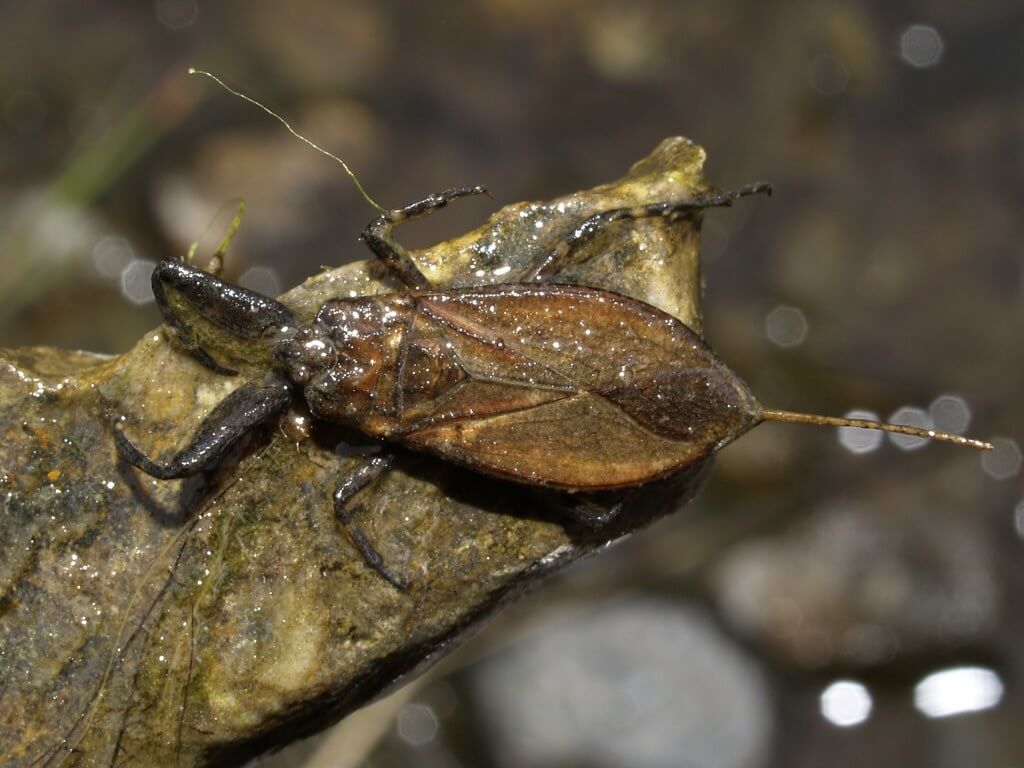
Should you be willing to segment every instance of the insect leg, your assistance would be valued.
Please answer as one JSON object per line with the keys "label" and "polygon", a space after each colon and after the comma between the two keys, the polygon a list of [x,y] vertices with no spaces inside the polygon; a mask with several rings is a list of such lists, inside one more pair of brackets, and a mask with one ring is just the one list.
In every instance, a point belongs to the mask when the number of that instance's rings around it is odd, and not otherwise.
{"label": "insect leg", "polygon": [[771,194],[771,186],[765,183],[754,183],[733,191],[715,192],[697,196],[686,201],[657,203],[632,207],[613,209],[592,215],[577,226],[570,236],[548,253],[521,278],[522,282],[544,281],[555,275],[581,246],[592,240],[595,235],[610,224],[623,219],[636,219],[654,217],[663,217],[673,222],[683,217],[707,208],[731,206],[736,199],[750,195],[762,193]]}
{"label": "insect leg", "polygon": [[168,288],[179,294],[203,317],[215,325],[246,339],[258,339],[268,328],[285,326],[294,323],[294,317],[288,309],[273,299],[222,280],[206,272],[179,261],[163,260],[155,269],[152,276],[153,292],[164,322],[181,345],[204,365],[218,373],[232,375],[237,372],[218,363],[201,347],[192,330],[188,328],[178,311],[168,299]]}
{"label": "insect leg", "polygon": [[394,457],[389,455],[378,455],[368,459],[342,479],[334,492],[334,510],[337,517],[347,531],[366,563],[399,590],[405,591],[409,585],[407,581],[394,574],[386,565],[383,558],[355,522],[353,518],[354,509],[350,509],[349,503],[354,496],[392,466]]}
{"label": "insect leg", "polygon": [[370,222],[364,230],[361,237],[374,254],[407,286],[412,290],[423,291],[431,289],[432,285],[415,264],[407,250],[394,239],[392,233],[393,227],[407,220],[425,215],[444,207],[452,200],[471,195],[488,194],[487,190],[481,186],[455,188],[431,195],[424,199],[400,209],[389,211]]}
{"label": "insect leg", "polygon": [[215,407],[200,427],[192,441],[185,449],[166,462],[157,462],[150,458],[125,436],[120,424],[115,424],[114,431],[115,444],[121,457],[145,473],[162,480],[190,477],[214,466],[237,440],[263,422],[285,410],[292,402],[292,392],[283,379],[274,379],[261,384],[247,384],[234,391]]}

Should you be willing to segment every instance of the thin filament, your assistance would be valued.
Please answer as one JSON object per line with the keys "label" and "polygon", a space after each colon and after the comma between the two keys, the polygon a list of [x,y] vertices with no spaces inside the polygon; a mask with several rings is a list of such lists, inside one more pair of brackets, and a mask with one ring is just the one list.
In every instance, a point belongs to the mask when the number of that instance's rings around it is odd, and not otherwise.
{"label": "thin filament", "polygon": [[256,106],[277,120],[294,136],[315,150],[339,163],[350,178],[363,198],[373,207],[382,213],[386,210],[372,198],[367,193],[356,175],[342,159],[319,146],[295,130],[287,120],[258,101],[226,85],[221,79],[209,72],[193,68],[188,69],[190,75],[198,74],[203,75],[213,80],[223,88],[235,96]]}
{"label": "thin filament", "polygon": [[870,429],[902,434],[928,439],[932,439],[981,450],[992,450],[993,447],[991,443],[954,434],[906,425],[900,425],[864,419],[823,416],[770,409],[763,409],[762,416],[765,420],[789,423],[798,423],[818,425]]}

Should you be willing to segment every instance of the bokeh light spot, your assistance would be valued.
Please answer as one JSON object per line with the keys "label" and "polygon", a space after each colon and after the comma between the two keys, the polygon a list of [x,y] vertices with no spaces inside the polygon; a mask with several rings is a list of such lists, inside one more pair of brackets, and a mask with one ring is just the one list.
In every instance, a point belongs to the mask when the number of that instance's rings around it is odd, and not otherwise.
{"label": "bokeh light spot", "polygon": [[177,31],[188,28],[194,24],[198,16],[199,10],[196,0],[156,0],[155,11],[157,19],[161,25],[173,31]]}
{"label": "bokeh light spot", "polygon": [[439,727],[439,721],[433,709],[425,704],[412,702],[403,707],[397,718],[397,728],[400,738],[406,743],[414,747],[423,747],[433,742],[437,735]]}
{"label": "bokeh light spot", "polygon": [[837,680],[829,685],[822,693],[819,700],[820,711],[823,717],[835,726],[846,728],[856,726],[866,721],[870,716],[873,706],[873,700],[867,688],[861,683],[850,680]]}
{"label": "bokeh light spot", "polygon": [[916,24],[908,27],[901,33],[899,45],[900,56],[903,61],[914,68],[922,69],[934,66],[941,60],[944,50],[944,43],[938,31],[933,27],[921,24]]}
{"label": "bokeh light spot", "polygon": [[156,265],[152,260],[135,259],[126,265],[121,272],[121,294],[132,303],[141,305],[150,303],[154,301],[151,282],[152,273]]}
{"label": "bokeh light spot", "polygon": [[130,242],[124,237],[117,235],[108,235],[97,242],[93,249],[92,258],[94,267],[99,274],[112,279],[120,278],[125,268],[135,259],[135,252]]}
{"label": "bokeh light spot", "polygon": [[[841,445],[852,453],[861,454],[872,452],[880,447],[884,439],[884,434],[876,430],[871,430],[853,427],[839,427],[838,432],[838,439]],[[876,421],[880,419],[878,414],[872,411],[855,409],[846,413],[844,417],[850,419],[863,419]]]}
{"label": "bokeh light spot", "polygon": [[244,287],[270,297],[277,297],[282,291],[282,282],[276,271],[271,268],[262,266],[254,266],[241,275],[238,282]]}
{"label": "bokeh light spot", "polygon": [[[933,425],[929,414],[921,408],[910,406],[903,406],[897,410],[889,417],[889,421],[895,424],[912,426],[927,429],[933,429]],[[889,433],[888,436],[892,443],[902,450],[908,451],[920,449],[931,442],[925,438],[908,435]]]}
{"label": "bokeh light spot", "polygon": [[994,449],[981,454],[981,463],[984,472],[995,479],[1000,480],[1006,480],[1018,474],[1021,468],[1022,460],[1022,454],[1019,446],[1015,440],[1007,437],[997,437],[990,439]]}
{"label": "bokeh light spot", "polygon": [[971,411],[965,400],[961,396],[945,394],[936,398],[930,405],[928,411],[931,421],[936,430],[958,434],[964,433],[969,425],[971,418]]}
{"label": "bokeh light spot", "polygon": [[779,305],[772,309],[765,318],[765,334],[774,343],[783,348],[793,348],[803,343],[808,333],[808,324],[804,313],[797,307]]}
{"label": "bokeh light spot", "polygon": [[939,671],[925,676],[914,688],[914,706],[929,718],[939,718],[979,711],[996,707],[1003,697],[1004,685],[999,676],[990,669],[979,667],[958,667]]}

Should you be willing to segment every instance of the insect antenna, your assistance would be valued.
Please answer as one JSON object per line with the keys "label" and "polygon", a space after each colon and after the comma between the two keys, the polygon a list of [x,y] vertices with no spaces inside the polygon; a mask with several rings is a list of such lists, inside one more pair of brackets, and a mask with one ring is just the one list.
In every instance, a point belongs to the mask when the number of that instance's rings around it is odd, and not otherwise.
{"label": "insect antenna", "polygon": [[764,420],[780,422],[856,428],[878,430],[947,442],[980,450],[992,450],[993,447],[991,443],[954,434],[906,425],[901,425],[858,418],[846,418],[825,416],[771,409],[763,409],[761,415]]}
{"label": "insect antenna", "polygon": [[231,94],[256,106],[278,121],[294,136],[315,150],[339,163],[345,172],[352,180],[359,193],[372,206],[382,213],[386,210],[369,196],[356,175],[342,159],[321,147],[296,131],[286,119],[255,99],[230,87],[218,77],[210,72],[190,67],[188,71],[190,75],[202,75],[211,79]]}

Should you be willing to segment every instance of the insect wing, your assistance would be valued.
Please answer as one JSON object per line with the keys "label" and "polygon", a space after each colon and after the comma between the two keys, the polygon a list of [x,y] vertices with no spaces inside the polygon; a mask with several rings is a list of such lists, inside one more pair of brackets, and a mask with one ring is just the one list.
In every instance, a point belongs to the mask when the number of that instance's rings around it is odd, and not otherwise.
{"label": "insect wing", "polygon": [[445,326],[470,381],[491,383],[498,398],[518,390],[521,407],[488,407],[495,402],[475,395],[467,397],[455,418],[439,419],[405,433],[402,440],[489,473],[533,483],[576,489],[608,489],[652,480],[697,460],[758,422],[760,408],[747,389],[684,324],[655,308],[615,293],[575,286],[507,285],[419,295],[418,306],[424,317]]}

